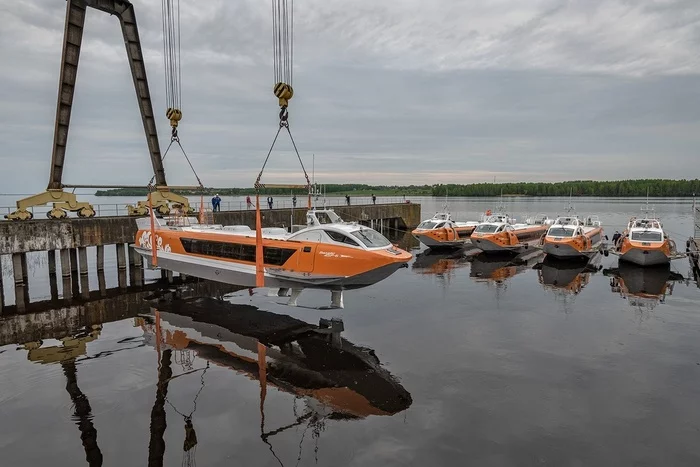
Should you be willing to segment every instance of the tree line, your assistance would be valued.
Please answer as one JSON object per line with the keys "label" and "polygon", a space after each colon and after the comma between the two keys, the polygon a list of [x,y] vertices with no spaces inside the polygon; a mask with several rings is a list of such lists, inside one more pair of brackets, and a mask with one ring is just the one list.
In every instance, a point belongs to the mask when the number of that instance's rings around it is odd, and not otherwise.
{"label": "tree line", "polygon": [[625,197],[641,197],[649,195],[651,197],[689,197],[700,193],[700,180],[639,179],[638,180],[600,181],[585,180],[549,183],[539,182],[493,183],[463,184],[442,184],[433,186],[432,196],[493,196],[506,195],[547,197],[548,196],[572,196]]}
{"label": "tree line", "polygon": [[[483,197],[504,195],[513,196],[578,196],[621,197],[642,197],[648,195],[652,197],[689,197],[700,193],[700,179],[689,180],[651,179],[634,180],[602,181],[584,180],[560,182],[523,182],[501,183],[451,184],[423,185],[407,185],[328,184],[318,188],[329,195],[340,196],[347,194],[354,195],[435,196],[439,197],[450,196],[464,196]],[[173,190],[179,194],[192,196],[205,195],[236,196],[255,195],[255,188],[205,188],[201,190]],[[98,196],[147,196],[147,189],[119,188],[110,190],[100,190],[94,193]],[[261,190],[261,194],[272,195],[307,194],[303,189],[294,190],[275,188]]]}
{"label": "tree line", "polygon": [[[406,186],[394,185],[343,184],[318,185],[318,190],[329,195],[339,196],[347,194],[352,195],[368,195],[372,194],[385,196],[392,195],[432,196],[434,185],[410,185]],[[188,196],[197,196],[201,194],[208,196],[218,195],[223,196],[242,196],[255,194],[255,188],[210,188],[206,187],[202,189],[184,190],[172,190],[176,193]],[[148,192],[147,188],[118,188],[106,190],[99,190],[94,194],[98,196],[146,196]],[[259,193],[267,195],[288,195],[292,192],[296,194],[306,194],[306,189],[300,189],[264,188]]]}

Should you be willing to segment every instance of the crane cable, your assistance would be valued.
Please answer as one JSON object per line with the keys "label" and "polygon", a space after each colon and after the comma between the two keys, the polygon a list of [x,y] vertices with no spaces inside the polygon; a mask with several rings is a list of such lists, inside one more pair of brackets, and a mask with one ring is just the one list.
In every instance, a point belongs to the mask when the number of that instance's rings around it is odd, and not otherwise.
{"label": "crane cable", "polygon": [[165,78],[166,102],[167,107],[166,116],[170,121],[171,126],[175,133],[179,121],[182,117],[181,104],[181,78],[180,55],[181,46],[180,35],[180,21],[179,0],[162,0],[163,51]]}
{"label": "crane cable", "polygon": [[305,177],[308,194],[308,208],[311,209],[311,199],[310,190],[311,182],[291,132],[288,119],[288,110],[289,100],[294,96],[293,85],[293,0],[271,0],[272,20],[273,58],[273,70],[274,80],[273,93],[277,97],[280,109],[279,116],[279,125],[272,143],[254,185],[256,192],[256,287],[262,287],[264,283],[264,253],[262,243],[260,204],[260,189],[265,187],[261,179],[268,161],[277,141],[282,128],[286,129]]}
{"label": "crane cable", "polygon": [[[167,108],[166,114],[171,126],[171,140],[160,161],[163,162],[173,144],[177,143],[181,150],[201,189],[205,188],[203,184],[181,143],[177,130],[179,122],[182,118],[181,63],[180,8],[179,0],[162,0],[163,53],[165,84],[166,104]],[[149,191],[153,191],[153,184],[156,178],[155,173],[148,184]]]}

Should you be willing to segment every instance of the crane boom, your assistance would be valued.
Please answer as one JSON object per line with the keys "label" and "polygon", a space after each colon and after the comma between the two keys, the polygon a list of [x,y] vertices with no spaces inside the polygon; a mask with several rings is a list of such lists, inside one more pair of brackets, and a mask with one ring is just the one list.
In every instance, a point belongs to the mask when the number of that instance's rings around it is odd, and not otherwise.
{"label": "crane boom", "polygon": [[68,0],[67,5],[63,47],[51,168],[48,189],[53,190],[62,189],[62,178],[71,112],[87,6],[117,16],[121,27],[148,147],[157,185],[167,185],[160,151],[154,115],[134,10],[133,6],[128,0]]}

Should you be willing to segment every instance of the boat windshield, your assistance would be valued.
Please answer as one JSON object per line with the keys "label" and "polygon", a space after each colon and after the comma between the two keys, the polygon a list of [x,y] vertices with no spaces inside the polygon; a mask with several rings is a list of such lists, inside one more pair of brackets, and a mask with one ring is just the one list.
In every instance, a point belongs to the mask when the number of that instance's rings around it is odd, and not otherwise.
{"label": "boat windshield", "polygon": [[662,235],[660,232],[650,231],[638,231],[631,233],[631,240],[640,241],[662,241]]}
{"label": "boat windshield", "polygon": [[499,228],[499,226],[495,224],[480,224],[475,228],[475,232],[482,233],[495,233]]}
{"label": "boat windshield", "polygon": [[388,239],[378,232],[372,229],[366,228],[351,232],[351,234],[357,238],[365,245],[370,248],[391,246],[391,243]]}
{"label": "boat windshield", "polygon": [[569,229],[561,227],[551,227],[548,233],[548,236],[555,237],[572,237],[574,234],[574,229]]}
{"label": "boat windshield", "polygon": [[420,224],[419,223],[418,229],[422,229],[429,230],[435,228],[435,227],[437,224],[437,222],[429,221],[425,221]]}

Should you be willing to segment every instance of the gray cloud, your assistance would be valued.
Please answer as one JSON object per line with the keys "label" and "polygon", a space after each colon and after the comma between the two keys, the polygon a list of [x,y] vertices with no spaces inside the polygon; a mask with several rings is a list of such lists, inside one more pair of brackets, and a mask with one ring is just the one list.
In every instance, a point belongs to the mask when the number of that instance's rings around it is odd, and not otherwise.
{"label": "gray cloud", "polygon": [[[407,1],[400,5],[366,1],[311,0],[296,3],[295,96],[290,107],[292,130],[309,170],[315,153],[317,178],[326,182],[427,183],[497,180],[556,180],[577,178],[686,177],[700,141],[700,111],[695,104],[700,96],[700,57],[700,5],[692,1],[629,2],[618,0],[516,2],[501,0],[479,5],[447,0],[431,3]],[[182,3],[183,120],[180,131],[182,142],[207,186],[251,186],[276,130],[277,109],[272,87],[269,4],[256,1]],[[14,169],[12,177],[3,177],[1,192],[36,191],[44,187],[50,160],[65,3],[57,0],[24,0],[0,8],[0,60],[7,65],[0,69],[0,167]],[[113,17],[90,10],[85,31],[64,179],[68,183],[146,183],[152,174],[119,27]],[[162,150],[167,146],[169,130],[164,114],[160,1],[135,1],[154,106],[157,112]],[[268,180],[293,181],[300,176],[288,139],[282,139],[272,159]],[[175,152],[165,160],[169,181],[176,185],[195,181],[182,155]]]}

